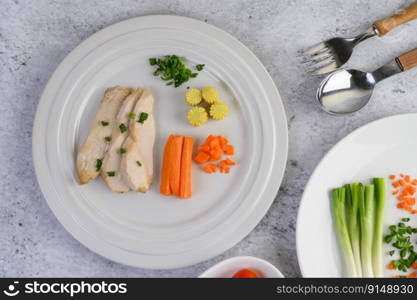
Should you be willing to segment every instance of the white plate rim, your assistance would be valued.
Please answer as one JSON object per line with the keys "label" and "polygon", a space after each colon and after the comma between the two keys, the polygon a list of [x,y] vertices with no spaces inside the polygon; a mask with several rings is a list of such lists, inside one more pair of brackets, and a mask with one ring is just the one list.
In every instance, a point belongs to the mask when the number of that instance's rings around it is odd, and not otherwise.
{"label": "white plate rim", "polygon": [[[111,260],[127,265],[152,269],[168,269],[181,267],[197,263],[215,256],[223,252],[233,246],[251,232],[266,213],[274,200],[282,181],[285,170],[288,152],[288,133],[287,122],[284,107],[281,98],[273,80],[257,57],[247,48],[240,42],[229,34],[213,26],[200,21],[184,17],[165,15],[151,15],[126,20],[107,27],[97,32],[78,45],[74,50],[70,52],[57,68],[49,80],[42,94],[37,110],[34,123],[32,141],[32,150],[36,176],[42,192],[50,208],[59,221],[70,234],[85,246],[94,252],[99,254]],[[244,52],[252,61],[252,65],[261,70],[261,75],[266,81],[264,84],[268,86],[268,90],[274,95],[269,98],[279,99],[275,105],[281,113],[281,119],[274,117],[274,122],[282,126],[277,126],[277,134],[279,134],[281,143],[275,154],[279,152],[282,156],[276,155],[276,161],[281,164],[281,169],[274,168],[274,179],[270,179],[265,189],[265,195],[271,195],[269,201],[264,201],[262,206],[258,208],[250,223],[243,231],[241,228],[220,247],[214,251],[208,253],[203,257],[191,259],[187,262],[179,262],[170,264],[166,266],[157,266],[147,265],[142,263],[132,262],[130,258],[121,258],[110,251],[101,250],[94,248],[94,242],[83,236],[81,228],[75,228],[68,225],[72,221],[70,217],[59,211],[59,207],[50,198],[53,191],[53,187],[47,185],[43,176],[45,171],[42,168],[41,156],[36,143],[42,135],[42,116],[45,112],[45,108],[43,104],[48,96],[49,91],[69,66],[70,60],[75,58],[77,51],[83,48],[87,48],[98,39],[104,35],[118,28],[133,26],[135,22],[144,22],[147,18],[159,18],[162,20],[169,20],[173,22],[190,22],[194,25],[203,26],[209,29],[215,34],[232,41],[240,46],[239,50]]]}
{"label": "white plate rim", "polygon": [[411,117],[417,117],[417,113],[406,113],[402,114],[398,114],[385,117],[367,123],[356,129],[344,137],[335,144],[325,155],[320,161],[315,168],[308,181],[306,185],[302,196],[298,210],[297,216],[296,229],[296,248],[297,258],[300,270],[303,277],[310,277],[305,267],[305,262],[301,258],[301,253],[307,249],[301,249],[300,240],[302,237],[300,221],[302,217],[302,212],[305,201],[305,195],[308,191],[310,189],[311,183],[318,172],[331,156],[333,152],[337,151],[341,147],[349,140],[354,138],[361,133],[371,127],[390,120],[398,118]]}

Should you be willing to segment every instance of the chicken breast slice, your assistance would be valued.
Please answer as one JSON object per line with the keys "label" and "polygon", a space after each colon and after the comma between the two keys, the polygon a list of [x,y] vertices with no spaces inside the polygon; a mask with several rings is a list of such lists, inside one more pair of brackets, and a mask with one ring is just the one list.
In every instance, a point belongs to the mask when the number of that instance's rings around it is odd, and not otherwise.
{"label": "chicken breast slice", "polygon": [[131,93],[130,89],[117,86],[106,89],[104,95],[92,126],[83,145],[78,152],[76,160],[76,169],[80,184],[85,184],[98,176],[100,171],[99,168],[106,151],[108,143],[104,140],[106,136],[111,136],[115,118],[125,98]]}
{"label": "chicken breast slice", "polygon": [[[155,123],[153,114],[154,98],[150,91],[145,89],[136,104],[133,110],[136,116],[136,122],[130,122],[129,129],[129,137],[125,142],[123,148],[126,148],[126,152],[122,157],[120,169],[124,182],[133,190],[138,191],[143,193],[147,192],[152,182],[153,174],[153,151],[155,139]],[[142,119],[144,120],[141,122],[137,122]]]}
{"label": "chicken breast slice", "polygon": [[[142,89],[137,89],[129,95],[124,101],[116,117],[111,138],[108,149],[105,155],[101,171],[101,175],[104,181],[111,190],[118,193],[125,193],[130,190],[129,186],[124,183],[120,171],[120,164],[123,154],[120,149],[124,149],[123,145],[129,134],[128,126],[130,122],[135,122],[136,116],[132,111],[142,92]],[[121,128],[120,126],[126,126]],[[132,119],[131,120],[129,114]]]}

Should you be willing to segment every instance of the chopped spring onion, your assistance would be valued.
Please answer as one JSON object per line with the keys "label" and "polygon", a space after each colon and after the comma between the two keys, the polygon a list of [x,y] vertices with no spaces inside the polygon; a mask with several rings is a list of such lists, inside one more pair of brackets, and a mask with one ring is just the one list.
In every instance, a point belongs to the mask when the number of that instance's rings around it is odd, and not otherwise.
{"label": "chopped spring onion", "polygon": [[102,164],[102,159],[97,159],[96,162],[96,167],[95,165],[96,169],[96,172],[99,172],[101,170]]}
{"label": "chopped spring onion", "polygon": [[141,113],[138,120],[136,121],[139,123],[143,124],[145,120],[146,121],[147,120],[149,115],[147,115],[149,114],[145,112],[141,112]]}
{"label": "chopped spring onion", "polygon": [[120,132],[123,133],[127,131],[127,126],[123,123],[122,122],[119,126]]}

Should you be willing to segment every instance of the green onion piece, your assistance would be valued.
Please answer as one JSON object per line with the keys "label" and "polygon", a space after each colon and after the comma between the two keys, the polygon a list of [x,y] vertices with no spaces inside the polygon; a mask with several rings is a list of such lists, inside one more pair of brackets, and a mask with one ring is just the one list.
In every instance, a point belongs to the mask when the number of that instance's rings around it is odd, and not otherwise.
{"label": "green onion piece", "polygon": [[332,200],[331,198],[333,216],[340,247],[342,251],[345,267],[345,273],[347,277],[357,277],[355,264],[355,260],[353,254],[348,231],[345,212],[345,188],[337,188],[332,190]]}
{"label": "green onion piece", "polygon": [[361,235],[360,235],[359,212],[359,199],[356,193],[352,195],[352,189],[350,183],[344,186],[346,191],[347,224],[351,243],[355,262],[357,277],[362,277],[362,270],[360,252],[361,251],[360,244],[360,239]]}
{"label": "green onion piece", "polygon": [[136,163],[140,168],[142,165],[140,161],[136,161]]}
{"label": "green onion piece", "polygon": [[111,136],[107,136],[103,139],[105,139],[105,141],[109,142],[113,139],[112,138]]}
{"label": "green onion piece", "polygon": [[374,238],[373,243],[372,255],[374,276],[377,277],[383,277],[382,247],[383,241],[383,226],[386,197],[385,178],[374,178],[373,183],[375,187],[375,200],[376,204],[375,213],[374,229],[373,238]]}
{"label": "green onion piece", "polygon": [[202,71],[205,66],[205,64],[198,64],[194,67],[199,71]]}
{"label": "green onion piece", "polygon": [[126,153],[126,149],[122,148],[120,148],[119,151],[120,154],[122,154]]}
{"label": "green onion piece", "polygon": [[136,114],[132,112],[128,114],[128,118],[130,119],[134,119],[133,120],[136,118]]}
{"label": "green onion piece", "polygon": [[354,183],[353,186],[353,193],[358,197],[359,205],[359,215],[361,230],[361,251],[362,273],[363,277],[374,277],[373,271],[372,258],[372,251],[374,216],[375,207],[374,202],[374,185],[369,185],[365,186],[365,190],[361,183]]}
{"label": "green onion piece", "polygon": [[96,162],[96,172],[99,172],[101,170],[102,164],[102,159],[97,159]]}
{"label": "green onion piece", "polygon": [[114,171],[111,171],[107,172],[107,175],[110,177],[114,177],[116,174],[116,172]]}
{"label": "green onion piece", "polygon": [[392,250],[387,253],[391,256],[393,256],[394,255],[395,251],[396,250]]}
{"label": "green onion piece", "polygon": [[104,127],[109,125],[109,122],[107,121],[101,121],[101,125]]}
{"label": "green onion piece", "polygon": [[127,128],[125,124],[123,123],[122,122],[119,126],[120,132],[123,133],[127,131]]}
{"label": "green onion piece", "polygon": [[149,115],[147,115],[149,114],[145,112],[141,112],[141,113],[138,120],[136,121],[139,123],[143,124],[145,120],[146,121],[147,120]]}

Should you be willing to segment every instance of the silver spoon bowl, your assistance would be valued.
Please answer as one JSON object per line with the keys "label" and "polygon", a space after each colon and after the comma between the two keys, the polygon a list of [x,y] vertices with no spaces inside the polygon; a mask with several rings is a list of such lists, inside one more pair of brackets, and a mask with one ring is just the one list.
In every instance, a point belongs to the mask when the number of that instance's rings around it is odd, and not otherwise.
{"label": "silver spoon bowl", "polygon": [[403,70],[397,59],[372,72],[363,72],[358,70],[348,69],[341,69],[334,72],[324,79],[317,91],[317,98],[323,110],[331,114],[347,114],[355,112],[361,109],[369,102],[375,85],[379,82],[395,74],[402,72]]}

